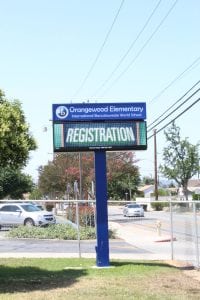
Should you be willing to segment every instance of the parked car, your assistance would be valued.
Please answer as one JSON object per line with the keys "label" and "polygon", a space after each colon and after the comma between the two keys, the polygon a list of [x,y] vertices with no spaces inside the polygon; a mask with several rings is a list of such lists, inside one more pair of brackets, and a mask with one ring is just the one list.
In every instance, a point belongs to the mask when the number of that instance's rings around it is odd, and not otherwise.
{"label": "parked car", "polygon": [[35,206],[41,210],[44,210],[44,207],[43,206],[39,204],[35,204]]}
{"label": "parked car", "polygon": [[133,216],[133,217],[135,216],[144,217],[144,211],[143,207],[138,204],[129,204],[125,205],[125,206],[123,210],[123,214],[126,218],[126,216],[129,217]]}
{"label": "parked car", "polygon": [[35,226],[43,226],[56,223],[56,219],[53,213],[38,208],[34,205],[30,203],[26,203],[21,202],[23,203],[5,203],[0,205],[0,229],[4,226],[14,226],[18,225]]}
{"label": "parked car", "polygon": [[32,204],[41,210],[45,210],[44,209],[43,205],[36,203],[31,202],[31,204]]}

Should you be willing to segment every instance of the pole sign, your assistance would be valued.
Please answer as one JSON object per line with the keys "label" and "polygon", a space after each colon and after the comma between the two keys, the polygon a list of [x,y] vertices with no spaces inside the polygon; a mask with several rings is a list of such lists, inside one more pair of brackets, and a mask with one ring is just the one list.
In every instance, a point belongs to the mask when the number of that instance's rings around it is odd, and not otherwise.
{"label": "pole sign", "polygon": [[146,103],[88,103],[86,104],[53,104],[53,121],[82,121],[115,120],[146,120]]}
{"label": "pole sign", "polygon": [[[54,152],[66,152],[95,151],[95,185],[96,203],[96,230],[97,234],[96,259],[97,266],[102,267],[109,266],[109,242],[108,219],[107,196],[106,161],[106,151],[110,150],[114,151],[123,150],[143,150],[147,149],[147,132],[145,119],[146,119],[146,103],[89,103],[85,104],[53,104],[53,134]],[[78,189],[77,181],[74,184],[74,192],[77,198]]]}
{"label": "pole sign", "polygon": [[144,121],[146,118],[146,103],[104,103],[96,104],[53,104],[53,132],[54,152],[72,152],[89,151],[104,150],[108,151],[129,150],[147,150],[147,145],[146,122]]}

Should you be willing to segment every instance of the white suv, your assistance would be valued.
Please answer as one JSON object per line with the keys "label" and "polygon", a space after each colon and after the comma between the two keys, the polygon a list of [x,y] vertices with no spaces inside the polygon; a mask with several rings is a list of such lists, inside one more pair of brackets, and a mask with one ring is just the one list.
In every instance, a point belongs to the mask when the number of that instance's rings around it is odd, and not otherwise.
{"label": "white suv", "polygon": [[25,203],[21,202],[23,203],[5,203],[0,205],[0,229],[4,226],[14,226],[18,225],[37,226],[44,226],[50,224],[55,224],[56,222],[55,216],[54,216],[52,212],[45,211],[38,208],[34,205],[30,203],[25,202]]}

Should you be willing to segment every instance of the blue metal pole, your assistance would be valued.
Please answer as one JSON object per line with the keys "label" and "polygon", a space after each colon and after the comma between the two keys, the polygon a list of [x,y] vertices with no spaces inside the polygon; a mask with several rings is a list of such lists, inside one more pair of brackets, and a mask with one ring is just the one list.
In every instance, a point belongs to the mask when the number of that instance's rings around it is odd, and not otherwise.
{"label": "blue metal pole", "polygon": [[96,263],[98,267],[105,267],[110,265],[109,260],[109,246],[108,223],[108,218],[107,195],[107,187],[106,164],[106,151],[95,151],[95,170],[96,192],[96,231],[97,235],[96,258]]}

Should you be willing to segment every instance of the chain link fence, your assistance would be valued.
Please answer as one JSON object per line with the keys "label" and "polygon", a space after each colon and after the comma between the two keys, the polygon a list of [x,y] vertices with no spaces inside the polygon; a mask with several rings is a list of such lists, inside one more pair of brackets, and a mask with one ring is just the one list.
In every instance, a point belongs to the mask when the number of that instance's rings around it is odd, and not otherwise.
{"label": "chain link fence", "polygon": [[[110,228],[116,230],[116,234],[127,242],[130,243],[139,249],[145,249],[149,256],[154,259],[167,259],[184,261],[192,264],[198,269],[200,269],[200,201],[174,201],[170,200],[160,201],[155,201],[151,199],[140,198],[133,201],[144,207],[144,217],[141,216],[125,217],[123,213],[124,206],[131,202],[127,201],[108,201],[108,222]],[[41,208],[49,211],[53,211],[58,223],[71,223],[77,230],[77,241],[79,244],[79,256],[81,256],[80,249],[80,237],[79,233],[80,227],[95,227],[96,221],[96,209],[95,200],[57,200],[31,200],[31,202]],[[11,201],[3,200],[0,203],[7,202],[14,202],[14,200]],[[110,224],[115,225],[111,228]],[[137,257],[140,258],[139,252]]]}

